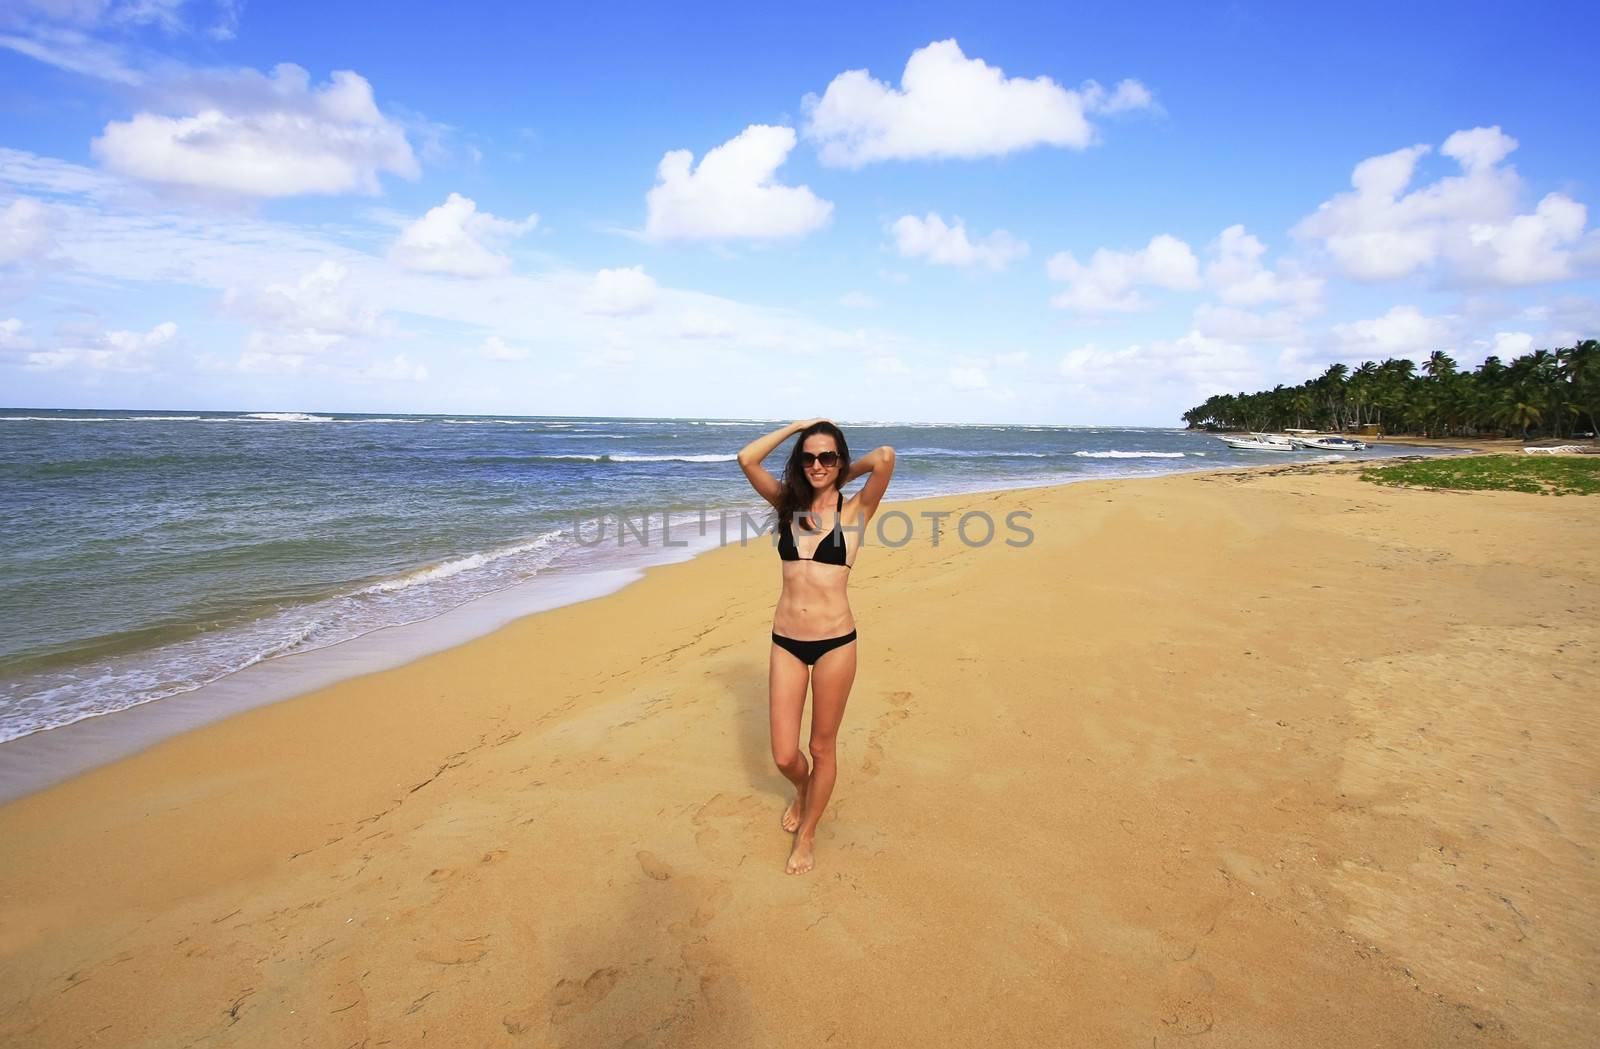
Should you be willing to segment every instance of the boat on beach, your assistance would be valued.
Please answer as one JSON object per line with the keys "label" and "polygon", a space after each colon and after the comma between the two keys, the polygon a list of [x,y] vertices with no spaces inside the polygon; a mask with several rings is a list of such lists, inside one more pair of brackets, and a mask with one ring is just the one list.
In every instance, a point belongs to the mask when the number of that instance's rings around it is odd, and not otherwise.
{"label": "boat on beach", "polygon": [[1228,447],[1241,450],[1277,452],[1290,452],[1296,450],[1288,438],[1277,435],[1256,433],[1248,436],[1234,436],[1220,435],[1219,437]]}
{"label": "boat on beach", "polygon": [[1292,436],[1288,439],[1295,447],[1326,451],[1343,452],[1364,450],[1367,446],[1364,442],[1339,436],[1321,435],[1312,436]]}

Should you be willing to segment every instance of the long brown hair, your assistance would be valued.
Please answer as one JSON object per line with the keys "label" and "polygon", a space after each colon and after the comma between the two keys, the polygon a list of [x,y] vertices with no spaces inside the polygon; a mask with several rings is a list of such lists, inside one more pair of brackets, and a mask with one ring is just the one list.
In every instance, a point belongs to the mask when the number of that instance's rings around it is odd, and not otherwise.
{"label": "long brown hair", "polygon": [[[786,461],[781,480],[781,491],[775,521],[778,525],[796,520],[792,515],[809,510],[815,497],[815,490],[803,468],[801,458],[806,440],[811,436],[820,434],[832,437],[839,456],[835,487],[840,489],[850,467],[849,449],[844,434],[831,422],[821,420],[800,432]],[[810,529],[809,523],[801,526]]]}

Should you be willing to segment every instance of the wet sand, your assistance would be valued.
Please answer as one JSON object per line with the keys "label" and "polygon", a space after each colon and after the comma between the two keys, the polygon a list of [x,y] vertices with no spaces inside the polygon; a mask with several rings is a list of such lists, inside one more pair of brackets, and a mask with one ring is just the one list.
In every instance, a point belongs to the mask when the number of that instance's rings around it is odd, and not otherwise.
{"label": "wet sand", "polygon": [[1573,497],[1396,490],[1359,482],[1347,463],[1103,482],[885,505],[885,509],[1031,510],[1032,545],[929,543],[864,548],[851,575],[861,663],[841,735],[839,783],[818,835],[815,871],[784,875],[791,836],[778,827],[788,796],[769,754],[765,675],[778,560],[765,542],[659,568],[618,594],[529,617],[462,646],[203,727],[0,809],[0,1046],[222,1046],[1076,1045],[1379,1046],[1565,1046],[1592,1040],[1600,956],[1597,655],[1600,651],[1600,502]]}

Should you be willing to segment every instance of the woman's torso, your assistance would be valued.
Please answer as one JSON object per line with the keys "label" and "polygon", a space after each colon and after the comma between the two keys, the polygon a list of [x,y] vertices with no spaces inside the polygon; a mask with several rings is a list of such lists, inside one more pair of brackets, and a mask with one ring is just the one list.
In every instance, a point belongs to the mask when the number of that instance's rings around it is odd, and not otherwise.
{"label": "woman's torso", "polygon": [[[855,627],[847,596],[850,566],[857,554],[861,529],[851,518],[852,505],[844,502],[841,511],[836,513],[833,508],[811,514],[811,532],[797,524],[790,531],[797,560],[782,560],[782,588],[774,615],[773,631],[798,640],[818,640],[847,634]],[[842,540],[844,565],[813,560],[824,544],[835,544]]]}

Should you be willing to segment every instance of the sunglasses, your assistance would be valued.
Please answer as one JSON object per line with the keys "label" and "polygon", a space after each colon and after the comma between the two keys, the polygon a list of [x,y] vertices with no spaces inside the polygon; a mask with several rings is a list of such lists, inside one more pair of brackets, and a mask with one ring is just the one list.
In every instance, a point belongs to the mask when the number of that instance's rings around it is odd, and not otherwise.
{"label": "sunglasses", "polygon": [[814,461],[819,463],[825,468],[833,468],[839,463],[839,454],[834,451],[826,451],[819,454],[807,452],[800,453],[800,462],[803,468],[809,468]]}

